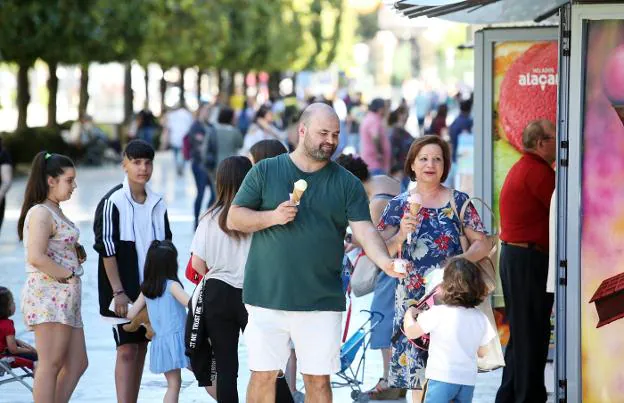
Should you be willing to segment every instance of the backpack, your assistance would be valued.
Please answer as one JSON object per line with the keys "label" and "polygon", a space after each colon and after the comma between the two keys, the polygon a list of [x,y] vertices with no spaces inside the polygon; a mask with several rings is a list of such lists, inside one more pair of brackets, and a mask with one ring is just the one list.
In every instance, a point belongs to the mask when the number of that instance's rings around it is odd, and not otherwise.
{"label": "backpack", "polygon": [[189,161],[192,157],[192,141],[190,132],[183,137],[182,148],[182,154],[185,161]]}

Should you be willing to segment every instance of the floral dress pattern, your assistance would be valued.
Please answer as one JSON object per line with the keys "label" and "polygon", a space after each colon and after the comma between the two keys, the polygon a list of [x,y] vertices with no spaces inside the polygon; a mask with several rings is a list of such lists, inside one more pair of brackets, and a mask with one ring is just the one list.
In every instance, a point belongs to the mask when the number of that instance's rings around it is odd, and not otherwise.
{"label": "floral dress pattern", "polygon": [[[30,329],[37,324],[53,322],[60,323],[76,328],[83,328],[81,313],[81,282],[79,278],[76,284],[64,284],[27,263],[26,265],[27,279],[22,294],[22,312],[25,324]],[[81,269],[78,259],[75,246],[80,234],[79,230],[73,223],[63,219],[47,206],[41,204],[32,207],[27,214],[24,225],[24,239],[27,239],[28,235],[30,214],[36,208],[45,208],[50,212],[54,222],[55,230],[48,242],[47,256],[60,265],[79,273]],[[27,256],[27,245],[24,250]]]}
{"label": "floral dress pattern", "polygon": [[[411,244],[402,243],[402,258],[409,260],[413,265],[406,278],[399,281],[395,296],[395,312],[393,328],[393,334],[400,332],[405,312],[408,307],[423,297],[425,292],[424,277],[434,269],[440,269],[447,259],[462,253],[459,237],[459,220],[450,203],[441,208],[421,208],[419,214],[423,217],[421,223],[413,235]],[[389,383],[391,387],[410,389],[420,389],[424,382],[427,353],[408,342],[407,338],[402,335],[392,343],[392,356],[389,375]],[[388,226],[398,227],[405,211],[409,210],[408,192],[404,192],[392,199],[382,214],[378,229],[383,230]],[[466,211],[463,225],[478,232],[485,232],[483,224],[475,208],[471,204]],[[458,213],[469,198],[467,194],[454,190],[455,205]]]}

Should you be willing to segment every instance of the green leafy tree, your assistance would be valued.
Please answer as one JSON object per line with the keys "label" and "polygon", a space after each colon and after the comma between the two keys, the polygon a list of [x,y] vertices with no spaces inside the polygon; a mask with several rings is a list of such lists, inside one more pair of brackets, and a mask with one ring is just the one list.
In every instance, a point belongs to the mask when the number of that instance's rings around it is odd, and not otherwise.
{"label": "green leafy tree", "polygon": [[[17,80],[18,84],[17,98],[18,114],[18,129],[24,129],[27,124],[27,109],[30,101],[28,71],[32,66],[36,59],[44,55],[53,55],[49,59],[54,59],[59,50],[66,45],[71,36],[67,33],[80,24],[80,19],[77,13],[72,12],[76,7],[83,9],[89,6],[90,2],[86,1],[80,5],[78,1],[64,0],[45,2],[33,0],[2,0],[0,4],[0,60],[7,62],[15,62],[18,66]],[[53,66],[51,75],[55,77],[55,67]],[[52,81],[49,86],[56,85]],[[79,19],[73,21],[73,16]]]}
{"label": "green leafy tree", "polygon": [[[221,2],[217,2],[205,0],[155,0],[149,16],[147,38],[144,45],[138,54],[138,61],[145,66],[151,62],[158,63],[165,71],[173,67],[178,67],[181,73],[180,88],[180,102],[185,103],[184,84],[184,72],[187,68],[197,66],[201,70],[217,66],[217,62],[220,58],[221,46],[228,39],[227,23],[226,18],[223,14]],[[163,77],[161,88],[163,95],[166,84]]]}
{"label": "green leafy tree", "polygon": [[[128,0],[122,1],[96,0],[94,6],[89,9],[89,15],[85,18],[86,30],[85,39],[81,45],[78,60],[73,62],[81,64],[81,76],[79,110],[79,117],[85,116],[88,101],[88,71],[89,63],[94,61],[103,63],[114,62],[124,62],[128,71],[130,61],[137,56],[147,37],[149,16],[154,8],[154,0]],[[126,82],[124,94],[125,113],[126,117],[132,114],[132,103],[131,82]]]}

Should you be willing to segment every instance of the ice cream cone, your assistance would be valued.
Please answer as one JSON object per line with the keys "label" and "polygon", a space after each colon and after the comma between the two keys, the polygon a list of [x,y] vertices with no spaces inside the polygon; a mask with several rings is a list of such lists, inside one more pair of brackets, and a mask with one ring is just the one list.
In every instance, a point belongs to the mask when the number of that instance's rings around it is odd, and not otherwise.
{"label": "ice cream cone", "polygon": [[291,201],[296,204],[299,204],[300,201],[303,195],[303,194],[307,188],[307,182],[302,179],[295,182],[292,194],[291,195]]}
{"label": "ice cream cone", "polygon": [[612,103],[612,106],[618,115],[622,123],[624,124],[624,104],[618,103]]}
{"label": "ice cream cone", "polygon": [[413,193],[415,194],[410,195],[408,199],[410,213],[412,216],[416,216],[419,212],[422,205],[422,201],[420,195],[417,193]]}

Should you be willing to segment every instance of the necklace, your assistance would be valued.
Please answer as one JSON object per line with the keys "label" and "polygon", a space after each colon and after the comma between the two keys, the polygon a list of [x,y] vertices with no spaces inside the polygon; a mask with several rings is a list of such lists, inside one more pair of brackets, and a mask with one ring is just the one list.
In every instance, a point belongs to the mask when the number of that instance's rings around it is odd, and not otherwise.
{"label": "necklace", "polygon": [[59,210],[60,210],[60,206],[59,202],[56,202],[48,198],[46,200],[48,201]]}

